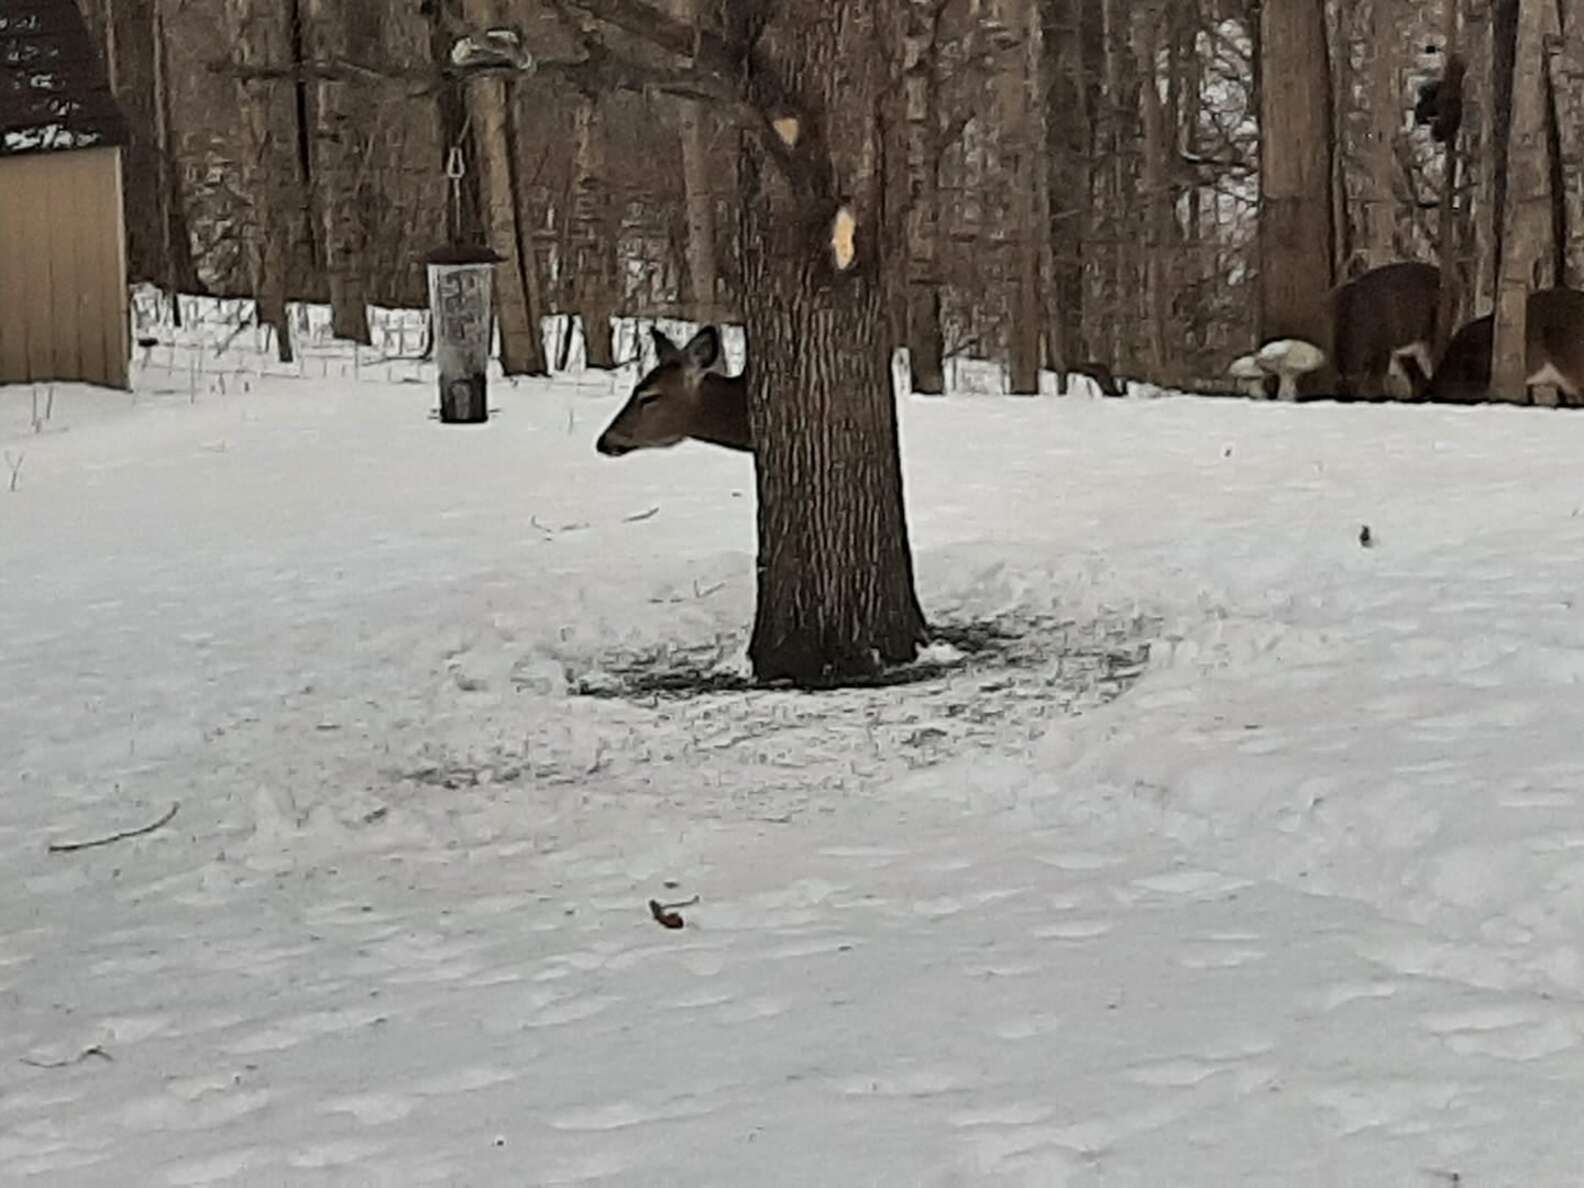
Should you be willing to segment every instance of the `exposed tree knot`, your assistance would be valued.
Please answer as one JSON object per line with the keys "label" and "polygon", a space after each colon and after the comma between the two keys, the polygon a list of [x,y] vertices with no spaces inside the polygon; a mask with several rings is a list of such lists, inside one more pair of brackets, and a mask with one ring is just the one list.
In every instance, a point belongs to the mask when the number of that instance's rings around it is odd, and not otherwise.
{"label": "exposed tree knot", "polygon": [[856,256],[855,240],[857,225],[857,220],[849,206],[843,205],[836,212],[831,225],[831,247],[834,264],[838,271],[847,271],[852,267]]}
{"label": "exposed tree knot", "polygon": [[769,123],[783,144],[789,149],[795,148],[801,136],[802,130],[801,121],[797,116],[788,114],[774,118]]}

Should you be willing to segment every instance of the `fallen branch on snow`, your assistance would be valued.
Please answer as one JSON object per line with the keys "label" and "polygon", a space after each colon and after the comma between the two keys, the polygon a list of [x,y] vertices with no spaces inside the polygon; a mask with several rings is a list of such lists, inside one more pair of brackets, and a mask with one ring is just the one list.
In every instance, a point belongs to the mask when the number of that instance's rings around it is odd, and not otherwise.
{"label": "fallen branch on snow", "polygon": [[539,521],[536,516],[530,516],[530,525],[543,534],[547,539],[565,533],[587,529],[590,525],[586,522],[570,522],[553,528]]}
{"label": "fallen branch on snow", "polygon": [[107,1061],[113,1062],[113,1058],[101,1045],[95,1044],[82,1050],[77,1056],[55,1060],[43,1060],[28,1056],[19,1057],[20,1063],[33,1067],[44,1069],[55,1069],[75,1065],[95,1056]]}
{"label": "fallen branch on snow", "polygon": [[77,842],[50,842],[47,848],[52,853],[72,852],[107,845],[123,840],[152,833],[170,822],[179,810],[179,802],[173,802],[170,808],[158,819],[146,825],[132,829],[117,832],[103,837]]}

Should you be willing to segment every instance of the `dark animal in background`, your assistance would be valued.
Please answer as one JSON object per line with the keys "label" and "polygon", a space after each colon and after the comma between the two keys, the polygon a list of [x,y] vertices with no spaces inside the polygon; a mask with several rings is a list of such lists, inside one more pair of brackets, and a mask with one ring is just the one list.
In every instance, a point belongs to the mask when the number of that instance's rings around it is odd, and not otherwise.
{"label": "dark animal in background", "polygon": [[1429,125],[1434,141],[1448,145],[1455,139],[1460,128],[1463,111],[1463,83],[1467,68],[1461,57],[1454,54],[1447,61],[1440,77],[1432,79],[1420,84],[1414,111],[1415,124],[1419,126]]}
{"label": "dark animal in background", "polygon": [[[1565,288],[1553,288],[1531,293],[1526,308],[1526,384],[1555,384],[1571,403],[1576,405],[1584,394],[1584,292]],[[1429,384],[1425,399],[1436,402],[1473,403],[1490,400],[1494,324],[1490,314],[1467,323],[1453,336]]]}
{"label": "dark animal in background", "polygon": [[1345,398],[1384,399],[1387,379],[1394,360],[1407,376],[1412,396],[1419,398],[1431,369],[1431,353],[1436,336],[1441,272],[1435,266],[1414,262],[1398,262],[1371,269],[1339,287],[1332,296],[1333,356],[1339,379],[1339,394]]}

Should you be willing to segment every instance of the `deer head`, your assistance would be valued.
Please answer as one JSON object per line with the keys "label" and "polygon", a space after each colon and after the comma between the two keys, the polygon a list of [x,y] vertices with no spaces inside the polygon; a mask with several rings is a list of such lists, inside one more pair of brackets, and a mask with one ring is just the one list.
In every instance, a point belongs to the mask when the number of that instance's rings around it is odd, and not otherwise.
{"label": "deer head", "polygon": [[596,449],[606,456],[619,456],[638,449],[670,447],[691,438],[734,449],[752,450],[747,411],[747,385],[745,377],[725,377],[712,370],[720,356],[720,334],[714,326],[705,326],[680,348],[659,329],[650,330],[657,354],[657,364],[637,382],[630,397],[597,440]]}

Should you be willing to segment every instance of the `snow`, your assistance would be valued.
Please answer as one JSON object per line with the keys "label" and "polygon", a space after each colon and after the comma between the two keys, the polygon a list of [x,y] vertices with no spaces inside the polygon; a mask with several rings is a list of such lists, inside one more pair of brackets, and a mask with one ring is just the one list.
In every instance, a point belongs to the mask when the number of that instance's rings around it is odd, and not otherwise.
{"label": "snow", "polygon": [[[68,386],[0,391],[0,445],[21,463],[0,514],[0,1183],[170,1185],[1541,1185],[1576,1183],[1584,1096],[1584,750],[1579,737],[1584,420],[1552,410],[962,396],[902,401],[902,433],[922,599],[933,621],[1028,631],[1006,666],[972,665],[929,683],[858,692],[605,696],[640,658],[740,675],[752,600],[752,464],[705,445],[603,460],[591,444],[633,377],[494,384],[488,426],[440,427],[422,367],[310,350],[292,374],[274,374],[240,339],[221,352],[162,347],[141,353],[134,396]],[[177,803],[166,827],[92,849],[48,851],[154,822]],[[647,905],[693,898],[680,931],[659,927]]]}

